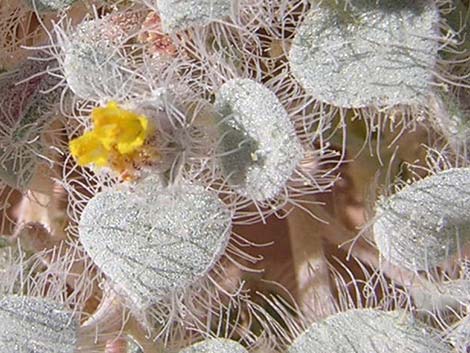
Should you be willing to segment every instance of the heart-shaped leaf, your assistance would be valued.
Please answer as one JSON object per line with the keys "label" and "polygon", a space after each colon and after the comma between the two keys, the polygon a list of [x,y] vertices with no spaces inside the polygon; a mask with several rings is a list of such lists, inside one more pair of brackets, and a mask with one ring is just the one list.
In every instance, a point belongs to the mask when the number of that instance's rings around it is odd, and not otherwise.
{"label": "heart-shaped leaf", "polygon": [[376,209],[377,220],[373,226],[375,241],[382,256],[393,264],[413,270],[427,270],[439,264],[456,253],[459,247],[470,239],[470,168],[455,168],[447,170],[426,178],[407,186],[395,194],[378,202]]}
{"label": "heart-shaped leaf", "polygon": [[72,353],[76,352],[77,333],[79,324],[72,313],[64,309],[60,304],[51,302],[40,298],[15,296],[8,296],[0,300],[0,353],[23,353],[27,352],[42,353]]}
{"label": "heart-shaped leaf", "polygon": [[63,73],[71,90],[80,98],[98,101],[104,99],[122,100],[133,89],[135,81],[132,74],[133,70],[125,56],[123,40],[128,36],[117,23],[113,22],[111,16],[99,19],[87,21],[82,23],[70,33],[63,33],[63,30],[55,30],[60,34],[59,38],[63,53]]}
{"label": "heart-shaped leaf", "polygon": [[83,212],[79,226],[80,239],[87,252],[102,271],[120,288],[124,291],[123,295],[139,306],[153,303],[166,296],[173,290],[190,286],[196,280],[208,273],[225,250],[231,231],[231,214],[214,193],[207,191],[201,186],[185,183],[164,188],[156,184],[144,183],[140,189],[138,184],[134,190],[110,190],[98,194],[88,202]]}
{"label": "heart-shaped leaf", "polygon": [[[0,74],[0,89],[3,93],[0,99],[0,179],[13,188],[22,189],[28,188],[41,158],[37,157],[43,152],[45,145],[41,137],[43,130],[49,125],[51,118],[51,107],[60,100],[58,90],[44,94],[40,91],[50,89],[58,83],[57,79],[48,75],[45,71],[57,65],[55,62],[47,62],[32,60],[28,60],[18,65],[15,70]],[[38,54],[39,58],[43,54]]]}
{"label": "heart-shaped leaf", "polygon": [[298,27],[289,56],[290,65],[294,75],[309,94],[321,101],[343,107],[362,107],[372,105],[382,105],[405,104],[419,101],[429,93],[429,83],[432,78],[432,70],[437,59],[438,43],[434,38],[438,36],[438,10],[432,1],[375,0],[333,1],[323,2],[312,10],[305,18],[303,23]]}
{"label": "heart-shaped leaf", "polygon": [[349,353],[376,353],[380,352],[395,353],[409,352],[416,353],[439,353],[450,352],[450,349],[422,325],[412,322],[412,318],[401,312],[386,312],[368,309],[354,309],[334,315],[313,325],[297,338],[288,350],[287,353],[330,353],[334,352]]}

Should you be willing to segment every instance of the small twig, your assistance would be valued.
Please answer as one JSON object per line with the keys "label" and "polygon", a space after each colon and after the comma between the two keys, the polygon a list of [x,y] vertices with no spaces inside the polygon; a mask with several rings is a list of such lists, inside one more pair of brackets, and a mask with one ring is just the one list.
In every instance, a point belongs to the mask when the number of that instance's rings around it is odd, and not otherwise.
{"label": "small twig", "polygon": [[319,223],[305,212],[299,209],[294,209],[290,214],[287,219],[296,279],[299,305],[302,310],[304,315],[308,320],[315,321],[325,317],[334,312],[333,298],[330,288],[330,282],[327,262],[324,255],[322,240],[320,236],[318,227],[314,226]]}
{"label": "small twig", "polygon": [[108,343],[115,341],[122,333],[125,322],[123,313],[124,311],[124,307],[120,299],[116,293],[110,291],[106,291],[98,308],[89,319],[82,324],[79,331],[79,341],[77,345],[80,352],[86,352],[89,347],[95,347],[97,346],[106,347]]}

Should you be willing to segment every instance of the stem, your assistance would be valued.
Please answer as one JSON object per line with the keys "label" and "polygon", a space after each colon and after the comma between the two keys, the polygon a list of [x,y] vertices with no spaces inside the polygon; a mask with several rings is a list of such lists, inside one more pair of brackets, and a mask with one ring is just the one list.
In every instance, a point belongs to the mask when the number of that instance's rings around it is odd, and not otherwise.
{"label": "stem", "polygon": [[121,334],[125,324],[124,308],[119,297],[113,292],[108,292],[103,295],[102,300],[98,308],[92,316],[81,325],[79,332],[78,352],[85,352],[92,347],[100,346],[105,347],[109,341],[115,341],[117,337]]}
{"label": "stem", "polygon": [[296,279],[299,304],[306,318],[312,321],[316,321],[329,315],[334,312],[333,298],[330,288],[330,283],[328,267],[324,254],[322,240],[319,235],[318,222],[310,216],[307,212],[296,208],[289,215],[287,219]]}

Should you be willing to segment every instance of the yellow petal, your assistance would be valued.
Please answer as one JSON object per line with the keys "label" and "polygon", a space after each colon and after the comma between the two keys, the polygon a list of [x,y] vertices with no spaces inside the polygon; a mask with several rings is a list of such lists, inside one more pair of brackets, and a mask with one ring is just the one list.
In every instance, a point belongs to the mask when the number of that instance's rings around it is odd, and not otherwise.
{"label": "yellow petal", "polygon": [[78,164],[81,166],[85,166],[93,163],[94,164],[101,167],[106,166],[108,163],[109,153],[104,147],[96,135],[94,131],[90,131],[79,137],[70,141],[69,145],[72,156],[76,159]]}
{"label": "yellow petal", "polygon": [[117,148],[120,153],[125,154],[131,153],[141,147],[144,143],[148,133],[147,126],[148,128],[148,123],[146,118],[142,116],[136,116],[136,118],[126,122],[126,130],[121,132]]}
{"label": "yellow petal", "polygon": [[149,133],[149,121],[145,116],[120,108],[116,102],[111,101],[104,107],[95,108],[91,115],[94,125],[94,129],[80,137],[71,141],[70,146],[71,152],[78,164],[83,166],[93,163],[99,166],[109,166],[114,169],[124,170],[124,165],[133,158],[133,154],[138,152],[142,148]]}
{"label": "yellow petal", "polygon": [[106,107],[96,108],[92,113],[92,117],[95,127],[96,134],[104,146],[108,150],[115,149],[122,154],[130,154],[143,145],[148,133],[148,120],[145,116],[139,115],[131,111],[124,110],[118,106],[116,102],[109,102]]}
{"label": "yellow petal", "polygon": [[93,110],[91,115],[95,128],[98,128],[108,124],[112,121],[114,121],[118,118],[122,110],[115,101],[111,101],[104,107],[98,107]]}

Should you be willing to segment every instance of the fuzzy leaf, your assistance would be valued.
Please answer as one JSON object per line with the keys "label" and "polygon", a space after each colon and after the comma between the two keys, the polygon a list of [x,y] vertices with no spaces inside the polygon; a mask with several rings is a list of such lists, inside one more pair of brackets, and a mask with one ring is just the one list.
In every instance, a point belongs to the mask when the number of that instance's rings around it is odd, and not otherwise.
{"label": "fuzzy leaf", "polygon": [[395,353],[438,353],[451,352],[449,348],[423,326],[414,322],[406,314],[399,312],[385,312],[368,309],[354,309],[334,315],[313,325],[297,338],[288,350],[287,353],[330,353],[334,352],[341,353],[376,353],[380,352]]}
{"label": "fuzzy leaf", "polygon": [[110,190],[98,194],[88,202],[83,212],[79,226],[80,239],[89,255],[102,271],[123,291],[122,295],[138,306],[154,303],[177,289],[186,288],[209,271],[224,252],[231,230],[231,215],[217,196],[200,186],[186,183],[165,188],[145,183],[134,190]]}
{"label": "fuzzy leaf", "polygon": [[78,321],[74,319],[73,314],[65,310],[61,305],[44,300],[32,297],[21,297],[10,296],[3,298],[0,302],[0,353],[22,353],[26,352],[43,353],[74,353],[77,340]]}
{"label": "fuzzy leaf", "polygon": [[222,168],[229,182],[241,195],[252,198],[257,201],[262,201],[276,197],[284,186],[303,156],[302,148],[296,136],[295,131],[286,111],[273,92],[257,82],[246,79],[230,80],[220,88],[216,98],[215,107],[220,116],[218,125],[222,139],[220,148]]}
{"label": "fuzzy leaf", "polygon": [[427,270],[441,263],[455,254],[459,247],[470,240],[470,168],[456,168],[441,172],[409,185],[390,197],[379,201],[376,208],[377,220],[373,226],[375,241],[383,257],[394,264],[412,270]]}
{"label": "fuzzy leaf", "polygon": [[420,101],[429,91],[429,83],[437,57],[438,43],[432,38],[437,36],[438,8],[430,1],[384,0],[332,1],[323,2],[312,9],[298,28],[289,56],[290,65],[294,75],[309,94],[323,102],[342,107],[363,107],[373,105],[384,105],[405,104]]}

